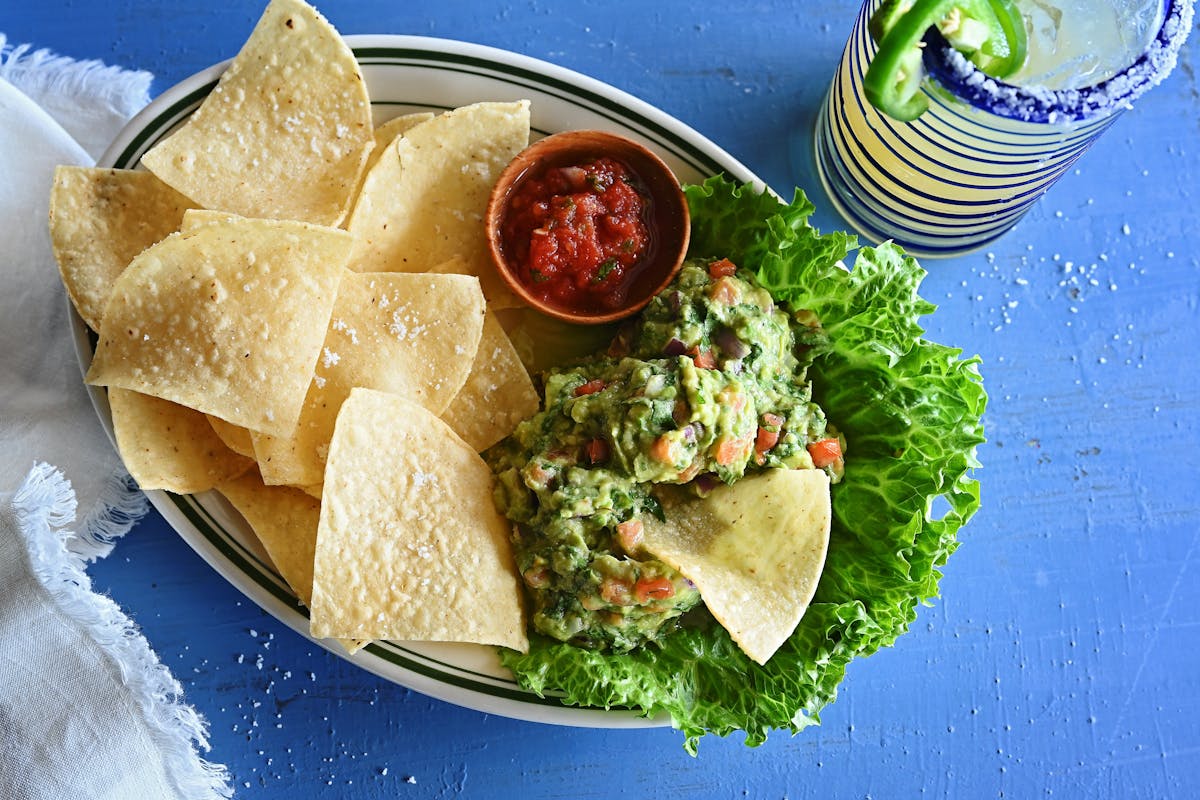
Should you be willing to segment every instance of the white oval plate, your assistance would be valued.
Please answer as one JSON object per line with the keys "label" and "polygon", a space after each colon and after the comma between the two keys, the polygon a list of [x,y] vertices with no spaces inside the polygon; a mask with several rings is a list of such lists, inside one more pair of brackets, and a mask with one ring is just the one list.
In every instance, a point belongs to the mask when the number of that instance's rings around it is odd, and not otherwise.
{"label": "white oval plate", "polygon": [[[533,136],[574,129],[600,129],[622,134],[645,144],[663,157],[682,182],[698,182],[721,171],[733,179],[763,185],[746,167],[682,122],[609,85],[552,64],[497,49],[461,42],[413,36],[362,35],[345,37],[362,65],[377,123],[403,113],[422,110],[442,111],[478,101],[531,100]],[[430,696],[475,710],[531,721],[589,727],[647,727],[667,724],[664,718],[646,719],[629,710],[567,707],[552,697],[542,698],[519,687],[498,660],[492,647],[438,643],[376,642],[351,656],[330,641],[313,640],[327,649],[388,680]],[[160,492],[147,492],[152,503],[179,534],[215,570],[259,606],[307,638],[309,618],[238,513],[215,492],[184,496]],[[191,114],[214,87],[227,62],[202,71],[166,91],[130,122],[101,159],[100,166],[135,168],[143,154]],[[94,339],[78,316],[73,316],[77,350],[84,372],[93,358]],[[111,439],[111,417],[104,391],[92,388],[92,399]]]}

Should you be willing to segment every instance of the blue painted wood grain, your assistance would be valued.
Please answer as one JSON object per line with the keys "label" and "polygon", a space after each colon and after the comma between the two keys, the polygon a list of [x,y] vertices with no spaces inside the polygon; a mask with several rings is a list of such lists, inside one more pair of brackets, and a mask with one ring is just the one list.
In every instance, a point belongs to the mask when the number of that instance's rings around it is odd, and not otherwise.
{"label": "blue painted wood grain", "polygon": [[[1200,168],[1200,101],[1191,46],[1170,80],[1139,102],[1016,229],[987,252],[928,264],[925,294],[941,308],[927,320],[931,337],[982,355],[990,400],[987,444],[981,450],[984,505],[946,569],[941,595],[895,647],[853,665],[821,727],[748,750],[736,739],[703,741],[698,759],[685,756],[676,732],[563,729],[484,715],[420,696],[364,674],[285,629],[223,582],[153,514],[92,570],[97,584],[131,613],[212,726],[212,758],[230,765],[242,798],[718,797],[723,798],[1183,798],[1200,796],[1200,387],[1195,364],[1200,345],[1200,261],[1196,207]],[[784,194],[799,182],[815,197],[820,227],[838,227],[806,165],[807,132],[858,5],[854,1],[697,3],[576,0],[485,3],[328,0],[318,5],[344,33],[413,33],[467,40],[537,56],[601,79],[657,105],[714,139]],[[5,0],[0,29],[10,40],[155,72],[155,92],[236,51],[262,8],[257,0],[199,3],[176,0]]]}

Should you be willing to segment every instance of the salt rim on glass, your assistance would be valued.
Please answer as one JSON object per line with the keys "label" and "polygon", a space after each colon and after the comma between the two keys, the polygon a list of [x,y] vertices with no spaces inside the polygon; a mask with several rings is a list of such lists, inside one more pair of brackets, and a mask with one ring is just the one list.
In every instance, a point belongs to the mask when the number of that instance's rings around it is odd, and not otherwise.
{"label": "salt rim on glass", "polygon": [[989,113],[1026,122],[1048,124],[1080,122],[1104,117],[1129,108],[1132,102],[1163,81],[1174,70],[1179,52],[1192,28],[1195,0],[1170,0],[1162,25],[1150,45],[1130,66],[1108,79],[1082,89],[1054,90],[1036,86],[1016,86],[986,75],[954,48],[934,29],[926,36],[924,62],[928,74],[958,99]]}

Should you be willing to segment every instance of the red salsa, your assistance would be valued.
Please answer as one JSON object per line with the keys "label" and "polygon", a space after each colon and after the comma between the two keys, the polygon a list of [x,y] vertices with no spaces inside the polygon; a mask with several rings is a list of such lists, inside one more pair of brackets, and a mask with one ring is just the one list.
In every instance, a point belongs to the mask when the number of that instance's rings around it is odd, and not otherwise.
{"label": "red salsa", "polygon": [[649,200],[629,169],[613,158],[601,157],[584,163],[550,167],[525,179],[514,190],[501,231],[505,256],[515,265],[521,281],[542,300],[559,307],[585,311],[598,311],[620,307],[650,249]]}

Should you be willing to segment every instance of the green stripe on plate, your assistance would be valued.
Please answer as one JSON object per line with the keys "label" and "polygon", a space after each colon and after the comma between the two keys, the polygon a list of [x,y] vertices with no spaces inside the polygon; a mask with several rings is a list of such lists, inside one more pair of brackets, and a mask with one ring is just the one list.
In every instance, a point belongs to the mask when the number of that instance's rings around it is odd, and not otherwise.
{"label": "green stripe on plate", "polygon": [[154,143],[178,121],[191,112],[211,93],[218,81],[214,80],[196,89],[167,108],[141,130],[115,160],[114,167],[119,168],[131,169],[135,167],[146,145]]}

